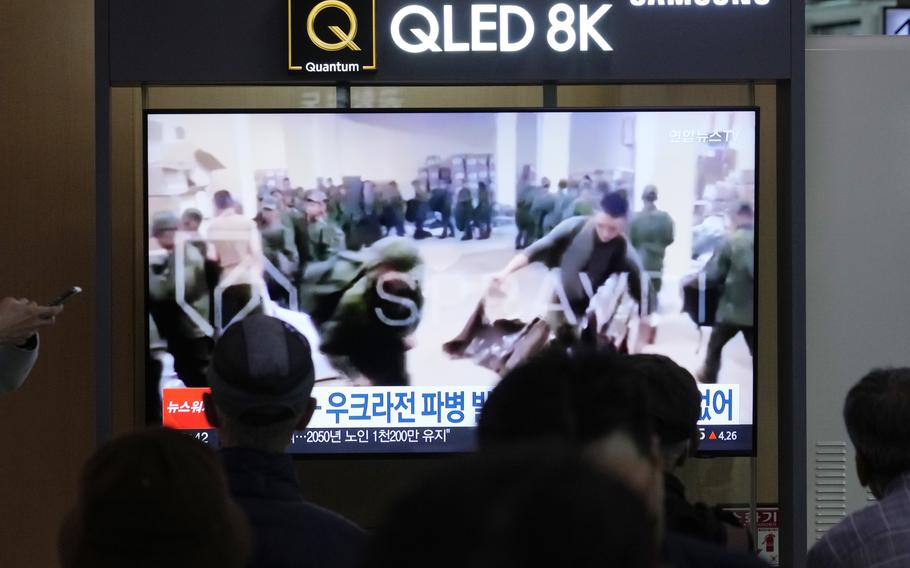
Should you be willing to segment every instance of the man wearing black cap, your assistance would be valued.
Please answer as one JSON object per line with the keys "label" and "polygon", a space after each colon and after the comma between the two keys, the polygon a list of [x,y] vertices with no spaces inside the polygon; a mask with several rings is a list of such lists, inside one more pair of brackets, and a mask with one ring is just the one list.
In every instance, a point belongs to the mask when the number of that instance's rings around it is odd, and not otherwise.
{"label": "man wearing black cap", "polygon": [[549,268],[560,268],[561,297],[569,303],[561,310],[550,314],[551,325],[559,337],[571,329],[588,308],[591,296],[612,274],[629,273],[629,292],[640,303],[640,271],[637,260],[624,235],[628,212],[628,204],[626,199],[614,192],[606,195],[601,201],[600,210],[590,217],[576,216],[561,222],[549,233],[515,256],[506,267],[493,277],[493,286],[499,286],[508,275],[534,262],[541,262]]}
{"label": "man wearing black cap", "polygon": [[644,354],[630,356],[627,361],[634,376],[642,383],[649,402],[652,426],[659,442],[663,459],[664,475],[664,509],[667,529],[694,539],[705,541],[746,552],[749,548],[748,535],[733,515],[716,508],[712,508],[702,503],[690,503],[686,497],[684,483],[674,474],[697,446],[699,439],[697,423],[701,413],[701,395],[691,373],[667,357],[654,354]]}
{"label": "man wearing black cap", "polygon": [[212,393],[205,398],[206,418],[218,430],[222,445],[221,455],[233,497],[247,513],[254,535],[254,556],[250,567],[350,567],[358,562],[365,535],[358,527],[336,514],[306,502],[301,496],[293,462],[284,452],[294,432],[306,428],[317,403],[310,395],[315,381],[309,342],[300,334],[281,320],[262,315],[252,315],[229,327],[217,342],[208,375]]}

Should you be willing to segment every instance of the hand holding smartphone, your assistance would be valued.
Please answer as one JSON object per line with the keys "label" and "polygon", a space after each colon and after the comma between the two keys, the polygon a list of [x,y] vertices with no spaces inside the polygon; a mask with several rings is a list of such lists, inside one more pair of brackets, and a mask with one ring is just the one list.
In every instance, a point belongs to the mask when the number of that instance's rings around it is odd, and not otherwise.
{"label": "hand holding smartphone", "polygon": [[46,305],[52,307],[61,306],[67,301],[82,292],[82,288],[78,286],[72,286],[60,294],[53,300]]}

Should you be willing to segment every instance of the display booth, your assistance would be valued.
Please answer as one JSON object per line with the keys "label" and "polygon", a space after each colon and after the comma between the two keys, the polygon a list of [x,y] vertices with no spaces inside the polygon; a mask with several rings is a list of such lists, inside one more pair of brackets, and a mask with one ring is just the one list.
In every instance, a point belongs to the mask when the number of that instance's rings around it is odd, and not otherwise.
{"label": "display booth", "polygon": [[[625,0],[621,2],[413,3],[404,0],[110,1],[96,2],[97,235],[99,328],[97,438],[161,421],[217,445],[201,411],[210,343],[231,322],[262,309],[304,332],[315,349],[317,411],[309,430],[296,436],[289,450],[298,456],[309,497],[370,525],[389,492],[444,455],[471,451],[477,414],[501,375],[550,338],[573,332],[627,351],[666,354],[699,377],[702,405],[700,455],[682,473],[695,498],[727,505],[752,520],[764,557],[796,567],[806,551],[805,516],[803,6],[776,0]],[[734,304],[708,281],[725,249],[750,273]],[[621,240],[629,242],[622,270],[595,260],[572,261],[587,229],[593,237],[591,259]]]}

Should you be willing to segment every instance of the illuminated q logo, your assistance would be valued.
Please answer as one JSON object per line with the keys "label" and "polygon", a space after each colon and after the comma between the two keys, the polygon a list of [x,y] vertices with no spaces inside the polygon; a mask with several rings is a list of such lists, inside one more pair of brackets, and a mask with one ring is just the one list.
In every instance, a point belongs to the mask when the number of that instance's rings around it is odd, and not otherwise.
{"label": "illuminated q logo", "polygon": [[[307,33],[313,44],[325,51],[335,52],[347,48],[353,51],[361,51],[361,49],[353,40],[357,33],[358,29],[357,17],[350,6],[339,0],[324,0],[313,7],[307,19]],[[315,32],[315,18],[323,11],[330,8],[338,9],[347,16],[349,24],[348,32],[343,32],[339,26],[332,25],[327,28],[340,40],[334,43],[324,42]]]}

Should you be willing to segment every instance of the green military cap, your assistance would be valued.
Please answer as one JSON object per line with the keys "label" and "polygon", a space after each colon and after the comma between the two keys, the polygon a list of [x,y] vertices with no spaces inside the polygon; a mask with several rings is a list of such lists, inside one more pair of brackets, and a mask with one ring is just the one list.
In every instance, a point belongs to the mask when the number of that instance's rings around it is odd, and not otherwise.
{"label": "green military cap", "polygon": [[319,203],[323,203],[327,200],[326,194],[322,191],[318,189],[312,189],[305,192],[304,196],[304,200]]}
{"label": "green military cap", "polygon": [[275,198],[271,197],[266,197],[261,200],[260,207],[261,210],[271,210],[273,211],[279,208],[278,202]]}
{"label": "green military cap", "polygon": [[203,220],[203,214],[199,209],[195,208],[188,208],[182,212],[182,218],[191,218],[196,220],[200,222]]}
{"label": "green military cap", "polygon": [[167,211],[154,213],[152,220],[151,227],[152,236],[156,236],[170,230],[175,231],[179,229],[179,221],[177,217],[174,213]]}
{"label": "green military cap", "polygon": [[415,269],[421,262],[418,248],[412,240],[400,237],[386,237],[376,242],[368,249],[369,253],[366,263],[368,268],[374,268],[381,264],[386,264],[399,271],[405,272]]}
{"label": "green military cap", "polygon": [[658,196],[657,189],[654,185],[648,185],[644,188],[642,200],[646,201],[653,202],[657,200]]}

